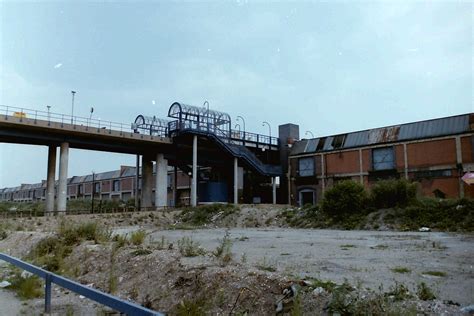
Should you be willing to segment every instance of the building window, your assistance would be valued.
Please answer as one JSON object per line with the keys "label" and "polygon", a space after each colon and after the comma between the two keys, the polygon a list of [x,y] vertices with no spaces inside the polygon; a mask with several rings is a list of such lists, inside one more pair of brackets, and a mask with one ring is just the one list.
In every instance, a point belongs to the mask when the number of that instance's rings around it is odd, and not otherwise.
{"label": "building window", "polygon": [[78,195],[83,195],[83,185],[79,185],[78,188]]}
{"label": "building window", "polygon": [[315,172],[314,167],[314,158],[312,157],[308,157],[310,158],[300,158],[299,161],[299,176],[302,177],[313,176]]}
{"label": "building window", "polygon": [[390,170],[395,168],[394,149],[393,147],[387,147],[383,148],[377,148],[372,150],[373,169],[377,171],[378,170]]}
{"label": "building window", "polygon": [[94,191],[95,193],[99,193],[101,188],[100,184],[101,184],[100,182],[96,182],[95,184],[94,182]]}
{"label": "building window", "polygon": [[333,140],[331,146],[332,144],[333,149],[337,149],[343,147],[343,146],[345,139],[345,134],[341,135],[334,136]]}
{"label": "building window", "polygon": [[452,175],[452,170],[448,169],[444,169],[440,170],[433,170],[419,171],[415,173],[415,179],[419,180],[423,179],[436,178],[451,177]]}
{"label": "building window", "polygon": [[116,192],[120,191],[120,180],[114,180],[113,183],[113,191]]}

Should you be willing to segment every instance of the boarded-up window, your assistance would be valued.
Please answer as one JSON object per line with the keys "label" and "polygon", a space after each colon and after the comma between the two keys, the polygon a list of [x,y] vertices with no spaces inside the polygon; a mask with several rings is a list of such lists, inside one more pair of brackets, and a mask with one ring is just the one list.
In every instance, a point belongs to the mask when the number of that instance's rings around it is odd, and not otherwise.
{"label": "boarded-up window", "polygon": [[314,158],[312,157],[308,157],[310,158],[300,158],[299,161],[299,176],[304,177],[309,176],[313,176],[314,174]]}
{"label": "boarded-up window", "polygon": [[394,151],[393,147],[387,147],[383,148],[379,148],[373,149],[372,153],[373,163],[373,169],[376,170],[387,170],[394,169],[395,166]]}

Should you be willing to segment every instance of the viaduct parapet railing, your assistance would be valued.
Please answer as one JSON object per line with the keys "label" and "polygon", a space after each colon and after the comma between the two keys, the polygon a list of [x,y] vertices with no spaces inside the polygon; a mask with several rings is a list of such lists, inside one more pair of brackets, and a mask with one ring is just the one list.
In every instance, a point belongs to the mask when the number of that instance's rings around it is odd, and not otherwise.
{"label": "viaduct parapet railing", "polygon": [[109,307],[119,312],[129,315],[146,316],[151,315],[158,316],[165,315],[146,308],[135,303],[124,300],[114,296],[86,286],[45,270],[16,258],[0,252],[0,259],[29,272],[45,280],[45,313],[51,313],[51,287],[52,283],[67,289],[75,293],[95,301],[101,304]]}
{"label": "viaduct parapet railing", "polygon": [[77,126],[83,126],[91,128],[114,130],[122,132],[131,132],[131,124],[122,123],[98,119],[90,117],[89,118],[77,116],[74,116],[46,111],[36,110],[4,105],[0,105],[0,115],[4,115],[5,117],[12,116],[19,118],[20,120],[24,118],[26,119],[39,120],[45,121],[49,123],[54,122],[64,124],[69,124]]}

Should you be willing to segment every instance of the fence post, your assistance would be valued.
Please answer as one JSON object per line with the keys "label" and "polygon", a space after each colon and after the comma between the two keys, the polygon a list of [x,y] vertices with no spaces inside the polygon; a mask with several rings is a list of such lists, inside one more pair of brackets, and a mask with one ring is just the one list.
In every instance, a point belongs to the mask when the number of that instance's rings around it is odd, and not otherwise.
{"label": "fence post", "polygon": [[45,279],[45,313],[49,314],[51,311],[51,274],[47,273]]}

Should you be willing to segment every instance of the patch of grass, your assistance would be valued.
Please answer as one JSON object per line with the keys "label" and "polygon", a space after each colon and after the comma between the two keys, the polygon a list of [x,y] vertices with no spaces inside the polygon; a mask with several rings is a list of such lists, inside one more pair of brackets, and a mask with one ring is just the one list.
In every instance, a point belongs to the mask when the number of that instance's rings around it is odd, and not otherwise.
{"label": "patch of grass", "polygon": [[332,291],[332,295],[331,299],[328,304],[328,310],[333,313],[338,313],[342,315],[350,315],[354,314],[352,310],[354,306],[355,298],[350,294],[353,290],[352,286],[345,282],[341,285],[335,286]]}
{"label": "patch of grass", "polygon": [[370,247],[371,249],[382,250],[388,249],[389,247],[388,245],[384,245],[380,244],[381,245],[377,245]]}
{"label": "patch of grass", "polygon": [[112,240],[115,242],[115,247],[120,248],[121,248],[127,245],[129,242],[126,236],[118,234],[114,236]]}
{"label": "patch of grass", "polygon": [[13,290],[21,299],[29,299],[38,298],[43,296],[43,286],[42,282],[40,278],[36,276],[29,276],[24,279],[18,271],[13,277],[9,279],[10,285],[9,289]]}
{"label": "patch of grass", "polygon": [[393,298],[394,301],[403,301],[412,298],[413,296],[410,292],[406,286],[400,283],[396,282],[394,286],[391,287],[389,292],[385,293],[388,297]]}
{"label": "patch of grass", "polygon": [[131,243],[134,245],[142,245],[147,235],[147,233],[143,230],[139,230],[131,233],[130,238]]}
{"label": "patch of grass", "polygon": [[206,251],[201,247],[199,242],[195,241],[192,238],[185,236],[176,242],[178,243],[178,248],[181,254],[186,257],[193,257],[206,254]]}
{"label": "patch of grass", "polygon": [[425,301],[428,300],[432,300],[436,299],[436,297],[431,289],[423,282],[419,283],[417,289],[417,294],[418,298]]}
{"label": "patch of grass", "polygon": [[206,315],[208,314],[209,306],[209,302],[208,302],[203,298],[199,298],[201,299],[185,299],[180,302],[176,307],[176,313],[172,313],[178,316],[195,316]]}
{"label": "patch of grass", "polygon": [[411,273],[411,270],[405,267],[395,267],[391,269],[392,272],[397,273],[402,273],[400,274],[407,273]]}
{"label": "patch of grass", "polygon": [[337,287],[337,284],[331,281],[323,281],[319,279],[311,279],[311,287],[316,288],[320,287],[330,293]]}
{"label": "patch of grass", "polygon": [[200,226],[205,224],[209,224],[214,216],[219,216],[217,217],[224,218],[235,213],[238,209],[234,205],[226,204],[213,204],[209,205],[205,205],[196,207],[190,207],[183,209],[181,213],[178,215],[178,219],[184,223],[188,223],[196,226]]}
{"label": "patch of grass", "polygon": [[440,271],[425,271],[427,272],[422,272],[422,274],[427,275],[429,275],[439,277],[444,277],[448,274],[447,273]]}
{"label": "patch of grass", "polygon": [[271,272],[276,272],[277,270],[275,266],[271,263],[268,261],[266,257],[262,257],[264,258],[259,262],[257,263],[256,267],[261,270]]}

